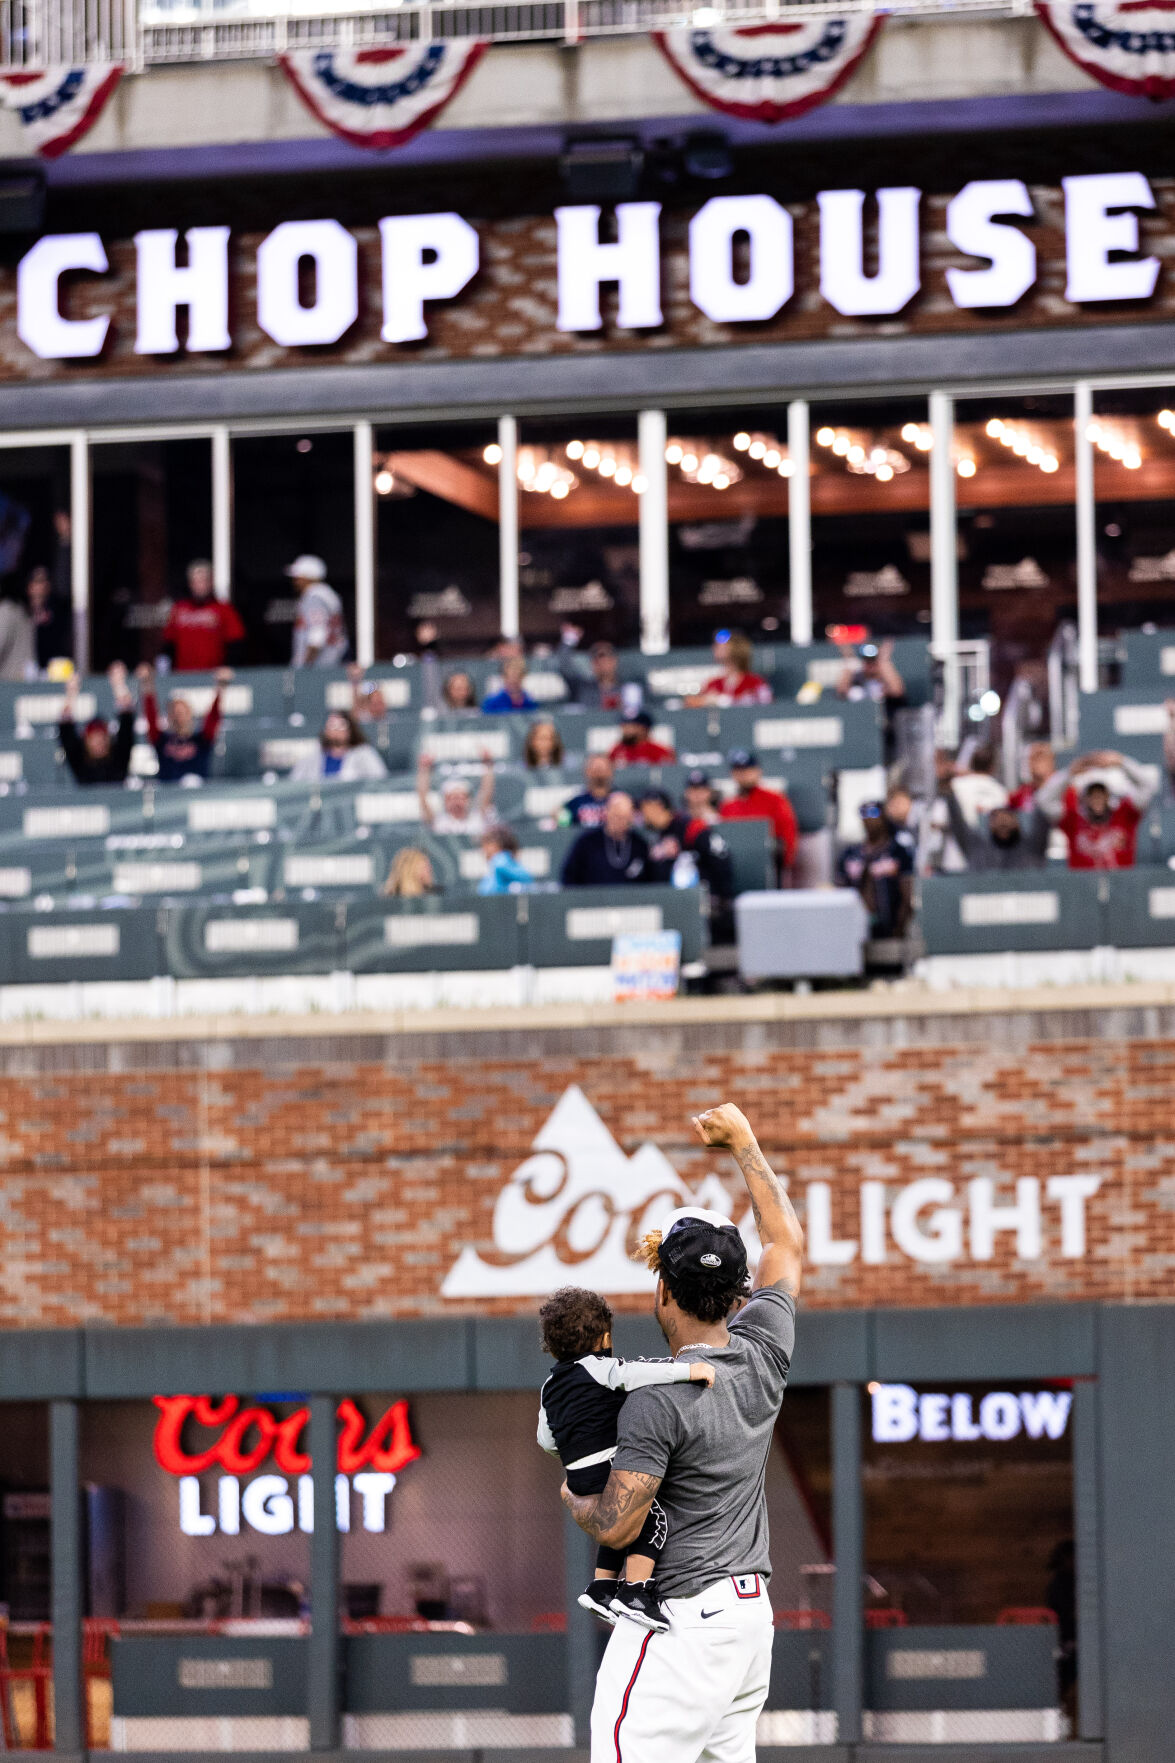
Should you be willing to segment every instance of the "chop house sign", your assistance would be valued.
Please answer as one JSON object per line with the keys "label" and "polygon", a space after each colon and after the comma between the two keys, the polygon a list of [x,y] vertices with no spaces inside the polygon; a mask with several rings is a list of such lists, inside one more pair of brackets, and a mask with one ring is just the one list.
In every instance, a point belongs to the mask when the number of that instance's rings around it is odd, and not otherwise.
{"label": "chop house sign", "polygon": [[[108,245],[97,231],[45,235],[22,258],[16,271],[16,332],[30,355],[49,362],[101,357],[132,304],[135,356],[211,355],[233,349],[239,316],[230,297],[230,226],[144,229],[134,237],[133,300],[117,300]],[[817,193],[813,207],[818,242],[814,262],[802,261],[830,314],[877,319],[903,312],[923,286],[925,217],[922,191],[905,185],[874,190],[836,189]],[[713,196],[688,221],[688,301],[707,320],[733,326],[771,321],[799,296],[816,291],[800,284],[794,215],[803,210],[765,194]],[[655,201],[618,203],[607,219],[596,205],[564,206],[555,210],[556,331],[584,335],[605,328],[600,290],[615,288],[617,330],[650,333],[663,326],[662,211]],[[250,302],[261,334],[284,349],[336,345],[361,322],[366,280],[359,237],[333,218],[282,221],[257,243]],[[1108,172],[1063,178],[1063,299],[1074,308],[1148,301],[1154,292],[1161,262],[1142,248],[1139,218],[1158,208],[1155,192],[1141,172]],[[495,269],[477,226],[455,212],[385,216],[378,221],[380,343],[394,347],[428,340],[433,315]],[[945,206],[945,238],[969,263],[946,270],[947,299],[955,309],[994,312],[1015,306],[1038,281],[1034,199],[1023,180],[1004,178],[969,182]]]}

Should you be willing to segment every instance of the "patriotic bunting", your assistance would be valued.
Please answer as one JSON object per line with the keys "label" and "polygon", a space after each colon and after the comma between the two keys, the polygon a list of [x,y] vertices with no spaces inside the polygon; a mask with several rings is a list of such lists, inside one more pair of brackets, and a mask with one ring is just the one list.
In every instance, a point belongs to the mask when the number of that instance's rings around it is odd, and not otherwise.
{"label": "patriotic bunting", "polygon": [[681,28],[652,34],[663,54],[695,95],[713,108],[744,119],[772,123],[795,117],[826,101],[848,80],[884,20],[864,13],[737,28]]}
{"label": "patriotic bunting", "polygon": [[433,121],[466,81],[487,46],[481,41],[443,41],[353,50],[321,49],[291,52],[281,56],[279,61],[304,102],[323,125],[352,144],[374,150],[402,146]]}
{"label": "patriotic bunting", "polygon": [[1082,70],[1109,89],[1158,101],[1175,96],[1175,0],[1122,0],[1116,4],[1101,0],[1036,0],[1036,11],[1061,48]]}
{"label": "patriotic bunting", "polygon": [[30,143],[43,158],[54,159],[67,151],[88,132],[100,115],[125,70],[121,64],[99,63],[78,67],[60,67],[41,72],[12,73],[0,76],[0,105],[19,114]]}

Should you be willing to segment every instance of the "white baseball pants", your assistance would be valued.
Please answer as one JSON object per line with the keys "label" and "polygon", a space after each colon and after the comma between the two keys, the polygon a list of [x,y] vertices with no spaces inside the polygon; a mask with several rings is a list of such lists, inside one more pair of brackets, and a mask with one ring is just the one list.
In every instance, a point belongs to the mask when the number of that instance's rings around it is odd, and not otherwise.
{"label": "white baseball pants", "polygon": [[766,1583],[757,1574],[721,1579],[697,1596],[663,1601],[671,1625],[667,1633],[653,1633],[622,1617],[614,1628],[598,1674],[591,1723],[591,1763],[755,1763],[756,1726],[769,1689],[773,1628]]}

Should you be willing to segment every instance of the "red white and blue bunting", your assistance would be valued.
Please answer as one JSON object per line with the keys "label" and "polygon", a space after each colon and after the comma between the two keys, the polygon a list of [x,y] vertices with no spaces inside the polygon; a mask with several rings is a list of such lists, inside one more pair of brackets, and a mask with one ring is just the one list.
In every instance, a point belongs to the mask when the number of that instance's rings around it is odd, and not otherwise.
{"label": "red white and blue bunting", "polygon": [[883,22],[881,17],[864,13],[744,27],[680,28],[652,35],[671,65],[696,96],[715,109],[748,120],[773,123],[798,116],[827,100],[849,79]]}
{"label": "red white and blue bunting", "polygon": [[1175,96],[1175,0],[1121,0],[1116,4],[1100,0],[1036,0],[1036,11],[1061,48],[1087,74],[1112,90],[1157,101]]}
{"label": "red white and blue bunting", "polygon": [[28,142],[43,158],[54,159],[67,151],[88,132],[100,115],[125,70],[121,64],[99,63],[76,67],[56,67],[43,72],[22,72],[0,76],[0,106],[19,113]]}
{"label": "red white and blue bunting", "polygon": [[400,147],[435,120],[471,74],[487,45],[481,40],[418,43],[356,50],[322,49],[288,52],[278,59],[307,107],[325,127],[353,144],[374,150]]}

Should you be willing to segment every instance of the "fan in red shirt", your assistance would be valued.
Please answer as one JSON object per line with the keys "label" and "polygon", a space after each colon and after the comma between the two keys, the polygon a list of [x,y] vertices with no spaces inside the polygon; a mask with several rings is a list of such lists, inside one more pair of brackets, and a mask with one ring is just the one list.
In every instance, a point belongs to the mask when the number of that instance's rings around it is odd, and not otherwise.
{"label": "fan in red shirt", "polygon": [[675,751],[651,739],[650,732],[653,725],[653,717],[643,709],[625,714],[621,730],[621,738],[611,751],[609,756],[614,765],[655,764],[673,763],[676,758]]}
{"label": "fan in red shirt", "polygon": [[762,771],[755,754],[746,749],[736,749],[729,754],[730,769],[736,785],[736,794],[721,805],[720,816],[722,820],[745,819],[767,819],[772,825],[777,846],[777,859],[782,869],[790,869],[794,862],[798,841],[798,826],[793,808],[785,794],[762,787]]}
{"label": "fan in red shirt", "polygon": [[[1064,789],[1061,813],[1057,824],[1069,842],[1069,868],[1076,870],[1113,870],[1133,867],[1136,859],[1137,831],[1145,810],[1159,788],[1158,768],[1144,765],[1111,751],[1084,755],[1038,794],[1038,805],[1044,807]],[[1074,781],[1083,773],[1095,768],[1114,769],[1124,774],[1127,788],[1113,794],[1104,778],[1094,778],[1079,788]]]}
{"label": "fan in red shirt", "polygon": [[247,636],[242,622],[233,605],[215,598],[211,565],[205,561],[193,561],[187,568],[188,593],[175,601],[162,637],[164,649],[169,652],[175,672],[195,672],[214,671],[236,658],[235,649]]}
{"label": "fan in red shirt", "polygon": [[686,700],[690,706],[725,706],[737,704],[769,704],[772,700],[772,690],[767,681],[751,671],[753,649],[749,638],[741,632],[722,633],[714,642],[715,658],[723,670],[707,681],[700,691]]}

